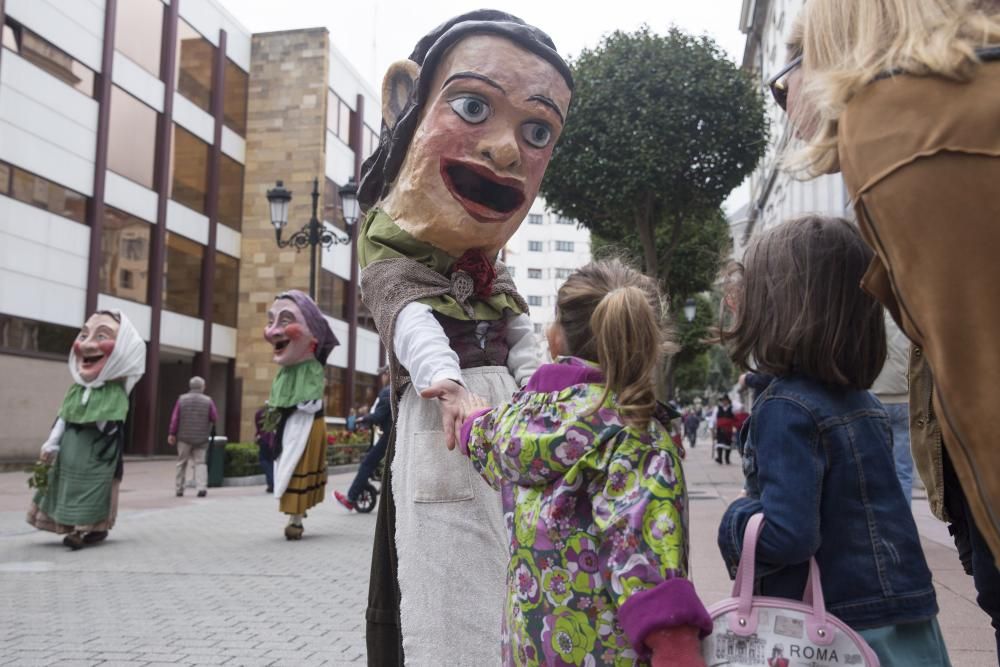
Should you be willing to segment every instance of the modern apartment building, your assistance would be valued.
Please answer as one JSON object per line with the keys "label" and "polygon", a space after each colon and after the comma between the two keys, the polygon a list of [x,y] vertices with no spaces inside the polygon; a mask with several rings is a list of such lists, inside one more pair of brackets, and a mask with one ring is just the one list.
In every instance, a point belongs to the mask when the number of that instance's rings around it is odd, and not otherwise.
{"label": "modern apartment building", "polygon": [[[264,193],[279,179],[293,192],[286,235],[310,220],[312,180],[319,179],[323,221],[346,232],[336,195],[374,147],[380,122],[378,95],[349,65],[322,28],[252,35],[215,0],[0,0],[3,47],[0,51],[0,421],[0,461],[35,457],[70,381],[66,366],[67,351],[84,317],[97,308],[121,308],[148,342],[147,374],[134,393],[135,417],[128,453],[164,453],[169,410],[193,373],[204,376],[220,410],[220,431],[233,440],[251,438],[253,411],[262,404],[275,370],[261,336],[266,308],[278,291],[308,287],[309,255],[277,247]],[[380,359],[379,342],[357,298],[357,270],[351,244],[320,253],[317,299],[342,343],[329,359],[327,415],[343,416],[352,403],[369,400]]]}
{"label": "modern apartment building", "polygon": [[[734,256],[740,257],[746,240],[756,231],[766,229],[781,221],[808,213],[815,213],[851,217],[847,193],[840,174],[828,175],[807,181],[799,180],[782,168],[781,158],[797,144],[784,113],[766,91],[766,107],[771,129],[767,152],[750,179],[750,200],[747,206],[730,215],[730,224],[734,237]],[[747,35],[742,67],[759,79],[763,89],[770,77],[784,66],[787,60],[787,38],[793,21],[806,0],[742,0],[740,29]]]}
{"label": "modern apartment building", "polygon": [[543,198],[538,197],[533,204],[527,217],[505,248],[504,261],[513,274],[515,284],[528,303],[536,334],[543,335],[548,325],[554,321],[557,292],[567,277],[576,269],[591,261],[591,247],[590,232],[574,220],[562,217],[548,211]]}

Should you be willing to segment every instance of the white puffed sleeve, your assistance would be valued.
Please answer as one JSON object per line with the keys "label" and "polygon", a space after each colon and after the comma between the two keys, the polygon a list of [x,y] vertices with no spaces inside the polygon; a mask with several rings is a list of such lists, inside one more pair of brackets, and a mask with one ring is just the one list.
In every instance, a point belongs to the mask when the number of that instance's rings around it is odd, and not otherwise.
{"label": "white puffed sleeve", "polygon": [[53,453],[58,453],[60,449],[60,440],[65,431],[65,422],[62,418],[58,418],[55,423],[47,439],[41,449],[42,454]]}
{"label": "white puffed sleeve", "polygon": [[511,319],[508,323],[506,341],[509,347],[507,366],[519,387],[523,387],[542,363],[542,354],[538,339],[534,332],[533,324],[527,314],[521,314]]}
{"label": "white puffed sleeve", "polygon": [[430,306],[417,302],[412,302],[403,308],[397,317],[394,333],[393,345],[396,356],[400,363],[408,372],[416,390],[421,391],[441,380],[450,379],[462,384],[461,368],[458,356],[450,346],[448,338],[439,322],[435,319]]}

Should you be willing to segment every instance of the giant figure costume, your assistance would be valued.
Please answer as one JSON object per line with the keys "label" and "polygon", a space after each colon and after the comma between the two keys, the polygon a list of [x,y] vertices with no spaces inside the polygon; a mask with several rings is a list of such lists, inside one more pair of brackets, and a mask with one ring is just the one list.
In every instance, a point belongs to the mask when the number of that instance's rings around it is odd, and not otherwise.
{"label": "giant figure costume", "polygon": [[274,476],[273,493],[279,500],[279,510],[290,517],[284,531],[287,540],[300,540],[303,534],[303,520],[308,509],[323,501],[327,479],[326,436],[323,406],[325,378],[324,366],[329,355],[338,342],[324,316],[311,298],[300,290],[290,290],[277,296],[268,312],[265,339],[274,347],[273,359],[280,367],[271,387],[262,430],[274,434]]}
{"label": "giant figure costume", "polygon": [[115,310],[95,312],[84,324],[69,353],[69,370],[74,382],[66,393],[55,423],[41,451],[42,460],[55,461],[48,474],[47,485],[35,494],[27,516],[28,523],[39,529],[65,535],[63,543],[74,550],[104,540],[115,524],[119,486],[123,472],[122,458],[131,391],[145,372],[146,348],[140,335],[122,312]]}
{"label": "giant figure costume", "polygon": [[373,665],[491,665],[500,663],[501,626],[509,554],[500,497],[476,474],[466,457],[445,447],[444,400],[474,392],[495,405],[508,400],[540,364],[539,348],[525,304],[497,255],[530,209],[569,107],[573,87],[569,69],[546,34],[503,12],[482,10],[455,17],[423,38],[408,59],[391,65],[383,84],[383,130],[378,150],[365,164],[359,198],[366,212],[359,240],[362,291],[389,356],[394,419],[376,531],[367,615],[368,664]]}

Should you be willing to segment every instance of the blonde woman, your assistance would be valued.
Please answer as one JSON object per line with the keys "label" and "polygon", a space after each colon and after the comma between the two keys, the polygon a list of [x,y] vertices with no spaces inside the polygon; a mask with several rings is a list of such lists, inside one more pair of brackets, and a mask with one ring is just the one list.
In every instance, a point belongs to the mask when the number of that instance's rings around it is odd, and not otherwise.
{"label": "blonde woman", "polygon": [[[911,375],[911,406],[914,456],[936,515],[950,521],[967,507],[976,521],[970,539],[979,601],[1000,631],[1000,577],[992,560],[1000,556],[1000,463],[995,455],[995,429],[989,418],[1000,398],[1000,348],[995,341],[1000,324],[1000,60],[1000,2],[964,0],[810,0],[803,10],[791,48],[801,45],[801,53],[772,85],[776,100],[786,108],[806,146],[792,161],[811,175],[842,171],[853,200],[860,229],[876,255],[861,284],[887,307],[915,346],[911,373],[928,380],[925,388]],[[959,482],[942,497],[952,466]],[[933,371],[933,403],[930,388],[926,365]]]}

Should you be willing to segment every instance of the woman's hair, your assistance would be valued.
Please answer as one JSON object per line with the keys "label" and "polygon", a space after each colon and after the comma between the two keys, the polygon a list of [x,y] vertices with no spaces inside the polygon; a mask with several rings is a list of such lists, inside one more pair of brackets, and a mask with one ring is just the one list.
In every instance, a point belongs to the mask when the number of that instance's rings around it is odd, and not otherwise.
{"label": "woman's hair", "polygon": [[[1000,44],[1000,2],[988,0],[809,0],[800,14],[803,61],[803,89],[799,97],[815,116],[815,132],[804,148],[791,157],[789,164],[812,175],[835,172],[839,167],[837,148],[838,120],[848,102],[865,86],[881,75],[904,72],[919,75],[932,74],[958,80],[966,80],[971,76],[978,61],[975,50],[979,47]],[[809,123],[800,121],[799,126],[808,127]]]}
{"label": "woman's hair", "polygon": [[756,237],[746,251],[742,280],[732,283],[733,295],[732,302],[738,304],[733,327],[721,330],[721,340],[729,346],[732,359],[743,367],[777,376],[802,375],[830,384],[862,389],[869,388],[881,370],[888,352],[882,307],[859,286],[873,254],[851,222],[838,218],[809,216],[780,224]]}
{"label": "woman's hair", "polygon": [[612,391],[617,395],[618,410],[628,422],[644,428],[656,410],[654,387],[655,372],[664,354],[675,351],[674,345],[668,341],[669,332],[664,319],[661,298],[654,280],[616,260],[606,260],[591,263],[574,272],[560,288],[557,298],[557,321],[561,328],[566,345],[565,353],[597,363],[604,372],[606,380],[605,394],[594,408],[595,412]]}
{"label": "woman's hair", "polygon": [[408,59],[420,66],[420,74],[407,102],[394,127],[389,127],[383,120],[378,148],[362,165],[358,199],[362,209],[367,211],[379,200],[387,195],[398,174],[420,120],[423,109],[430,95],[435,70],[448,50],[464,37],[475,34],[490,34],[504,37],[548,62],[563,78],[572,94],[574,86],[571,72],[568,65],[558,53],[553,42],[547,34],[517,17],[501,11],[482,9],[456,16],[435,28],[418,42]]}

